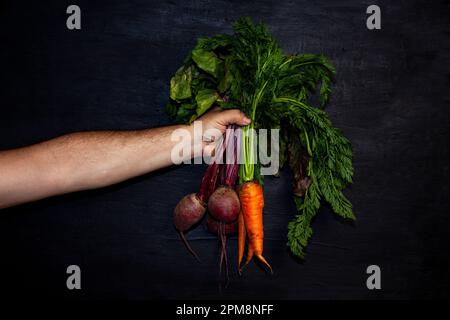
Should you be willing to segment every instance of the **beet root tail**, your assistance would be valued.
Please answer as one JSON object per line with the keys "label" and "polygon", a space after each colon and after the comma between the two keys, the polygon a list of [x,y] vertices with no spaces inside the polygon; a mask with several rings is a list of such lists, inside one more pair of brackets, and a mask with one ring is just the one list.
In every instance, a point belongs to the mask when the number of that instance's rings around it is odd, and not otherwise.
{"label": "beet root tail", "polygon": [[198,256],[194,250],[192,249],[187,240],[183,232],[179,232],[181,238],[188,251],[195,257],[198,262],[201,262],[200,258]]}

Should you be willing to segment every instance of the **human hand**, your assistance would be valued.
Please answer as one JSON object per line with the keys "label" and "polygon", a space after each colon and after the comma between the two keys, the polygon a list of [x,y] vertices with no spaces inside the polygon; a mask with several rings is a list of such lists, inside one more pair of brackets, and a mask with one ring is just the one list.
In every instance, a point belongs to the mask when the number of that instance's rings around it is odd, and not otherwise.
{"label": "human hand", "polygon": [[250,125],[251,121],[243,112],[237,109],[232,109],[222,110],[218,107],[215,107],[197,120],[198,121],[202,121],[202,127],[204,132],[210,129],[217,129],[223,134],[225,131],[227,126],[232,124],[236,124],[241,126]]}
{"label": "human hand", "polygon": [[201,135],[200,139],[194,138],[194,141],[201,141],[201,149],[206,152],[212,153],[216,146],[216,138],[222,136],[225,132],[228,125],[236,124],[242,126],[249,125],[251,121],[243,112],[237,109],[232,109],[222,110],[217,106],[198,119],[191,125],[192,129],[197,125],[201,124],[201,130],[194,130],[194,137],[197,135]]}

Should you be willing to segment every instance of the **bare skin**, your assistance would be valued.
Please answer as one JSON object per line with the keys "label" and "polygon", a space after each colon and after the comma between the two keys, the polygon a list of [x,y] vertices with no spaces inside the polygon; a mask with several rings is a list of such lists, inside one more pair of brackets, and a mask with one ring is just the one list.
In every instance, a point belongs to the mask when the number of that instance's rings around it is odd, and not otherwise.
{"label": "bare skin", "polygon": [[[99,188],[113,184],[171,165],[171,150],[177,142],[171,140],[171,135],[174,130],[182,128],[193,131],[193,126],[181,125],[134,131],[113,131],[83,132],[70,134],[30,146],[12,150],[0,151],[0,209],[52,196],[78,191]],[[200,118],[204,131],[213,128],[225,132],[226,126],[230,124],[247,125],[251,121],[237,109],[222,111],[215,108]],[[200,141],[202,150],[208,145]]]}

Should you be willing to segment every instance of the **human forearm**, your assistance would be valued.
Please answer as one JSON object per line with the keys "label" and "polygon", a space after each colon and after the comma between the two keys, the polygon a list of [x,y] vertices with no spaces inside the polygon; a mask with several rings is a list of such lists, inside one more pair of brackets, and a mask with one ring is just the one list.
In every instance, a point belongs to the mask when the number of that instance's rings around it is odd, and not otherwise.
{"label": "human forearm", "polygon": [[248,125],[250,122],[240,110],[232,110],[220,111],[217,107],[204,115],[199,120],[202,124],[200,130],[194,130],[195,126],[180,125],[137,131],[110,131],[74,133],[28,147],[0,152],[0,208],[6,207],[55,195],[77,191],[98,188],[116,183],[172,164],[172,149],[180,142],[172,138],[172,133],[177,129],[184,129],[187,139],[183,139],[184,144],[188,143],[192,151],[184,153],[182,158],[189,158],[195,153],[199,155],[206,149],[202,138],[204,133],[210,129],[214,129],[223,134],[228,124]]}
{"label": "human forearm", "polygon": [[172,164],[170,156],[172,148],[177,142],[171,140],[171,133],[180,127],[191,131],[191,127],[183,126],[166,127],[136,131],[117,131],[85,132],[70,134],[48,141],[25,148],[1,152],[0,159],[1,178],[0,183],[0,207],[4,207],[49,196],[77,191],[102,187],[113,184]]}
{"label": "human forearm", "polygon": [[183,126],[166,127],[135,131],[113,131],[78,133],[67,136],[67,142],[62,142],[64,150],[55,151],[55,163],[59,163],[63,171],[58,174],[63,177],[61,186],[67,192],[76,191],[80,189],[89,189],[101,187],[112,184],[171,165],[171,150],[177,142],[171,140],[171,134],[176,129],[182,128],[190,131],[191,127]]}

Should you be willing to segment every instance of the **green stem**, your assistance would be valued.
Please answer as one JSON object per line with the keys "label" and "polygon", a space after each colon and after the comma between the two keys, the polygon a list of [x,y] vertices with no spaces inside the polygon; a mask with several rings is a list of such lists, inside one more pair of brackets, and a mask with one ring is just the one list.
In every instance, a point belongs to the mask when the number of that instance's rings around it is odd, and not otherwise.
{"label": "green stem", "polygon": [[253,148],[254,140],[254,128],[252,124],[243,128],[242,146],[244,163],[240,167],[240,173],[239,175],[240,179],[240,183],[253,180],[254,176],[254,146]]}
{"label": "green stem", "polygon": [[278,98],[274,98],[273,101],[275,103],[291,103],[300,107],[306,110],[308,109],[308,106],[302,102],[298,100],[293,98],[284,97],[280,97]]}
{"label": "green stem", "polygon": [[312,157],[312,151],[310,145],[309,138],[307,132],[305,128],[303,128],[306,142],[308,155],[311,157]]}
{"label": "green stem", "polygon": [[291,62],[292,60],[292,58],[290,58],[288,59],[279,66],[279,70],[280,69],[286,65],[287,64]]}
{"label": "green stem", "polygon": [[265,89],[268,83],[268,79],[257,92],[254,96],[252,103],[251,124],[243,128],[243,133],[242,146],[244,163],[241,165],[240,170],[239,179],[240,183],[253,180],[254,179],[255,161],[254,157],[255,151],[254,145],[255,141],[255,134],[254,127],[255,129],[256,111],[257,107],[263,95]]}

